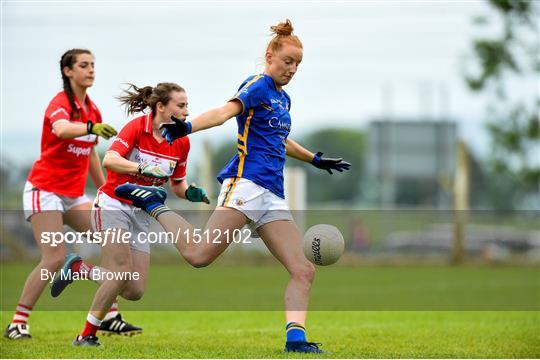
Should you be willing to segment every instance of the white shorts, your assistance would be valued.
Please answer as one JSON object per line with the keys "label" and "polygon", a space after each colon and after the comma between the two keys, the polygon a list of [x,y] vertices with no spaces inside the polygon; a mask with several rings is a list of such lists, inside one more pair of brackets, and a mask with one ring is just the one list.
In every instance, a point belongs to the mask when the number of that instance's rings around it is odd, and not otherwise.
{"label": "white shorts", "polygon": [[90,202],[89,198],[85,195],[77,197],[71,197],[60,195],[39,189],[35,187],[28,181],[26,181],[23,193],[23,207],[26,220],[28,221],[33,214],[40,213],[44,211],[61,211],[63,214],[72,208],[81,204]]}
{"label": "white shorts", "polygon": [[101,191],[99,191],[93,204],[91,215],[91,225],[93,231],[103,231],[107,229],[122,229],[131,233],[130,242],[130,247],[141,252],[150,253],[150,245],[146,240],[146,236],[139,237],[139,233],[148,233],[150,228],[150,221],[151,217],[147,213],[140,209],[111,197]]}
{"label": "white shorts", "polygon": [[233,178],[226,178],[223,182],[218,200],[218,206],[233,208],[239,210],[251,220],[250,226],[256,229],[264,224],[279,220],[293,220],[286,201],[273,193],[269,190],[262,187],[248,179],[242,178],[235,182]]}

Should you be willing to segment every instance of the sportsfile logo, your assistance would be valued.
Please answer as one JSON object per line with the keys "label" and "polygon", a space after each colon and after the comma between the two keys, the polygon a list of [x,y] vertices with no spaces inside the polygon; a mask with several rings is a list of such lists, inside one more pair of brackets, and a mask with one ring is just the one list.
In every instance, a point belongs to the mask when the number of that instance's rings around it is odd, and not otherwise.
{"label": "sportsfile logo", "polygon": [[67,152],[75,154],[78,157],[82,155],[83,156],[87,156],[90,154],[91,150],[91,149],[89,146],[88,148],[78,147],[72,144],[69,144],[67,150]]}
{"label": "sportsfile logo", "polygon": [[322,265],[322,260],[320,250],[320,239],[316,238],[314,238],[312,244],[312,249],[314,257],[314,262],[318,265]]}

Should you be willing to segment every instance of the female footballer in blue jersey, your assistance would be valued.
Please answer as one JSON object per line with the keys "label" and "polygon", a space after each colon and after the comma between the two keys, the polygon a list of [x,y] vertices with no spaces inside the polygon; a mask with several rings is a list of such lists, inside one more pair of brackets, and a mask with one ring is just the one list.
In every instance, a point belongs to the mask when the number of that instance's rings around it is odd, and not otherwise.
{"label": "female footballer in blue jersey", "polygon": [[[174,123],[162,125],[164,134],[169,142],[195,132],[221,125],[236,116],[238,127],[238,152],[219,173],[218,179],[222,184],[217,207],[205,228],[224,237],[218,241],[201,242],[196,244],[187,237],[175,245],[190,264],[197,267],[207,266],[221,254],[233,240],[226,235],[251,223],[270,251],[286,268],[291,276],[285,292],[286,329],[287,333],[285,351],[322,353],[316,343],[307,342],[304,328],[308,306],[310,289],[315,273],[314,267],[304,256],[300,232],[294,222],[284,198],[283,177],[286,156],[310,163],[329,172],[349,170],[350,164],[340,159],[323,158],[321,153],[312,153],[288,137],[291,126],[290,108],[292,103],[289,96],[283,89],[295,74],[302,60],[303,50],[301,40],[294,34],[292,23],[288,20],[270,28],[274,34],[268,45],[265,56],[265,70],[263,74],[248,77],[241,85],[236,95],[223,106],[207,111],[189,122],[173,119]],[[166,230],[177,234],[178,229],[192,229],[191,225],[164,205],[165,193],[162,189],[126,184],[116,188],[116,195],[133,201],[134,205],[142,208],[155,217]],[[149,190],[151,195],[146,192],[134,191],[142,188]],[[145,193],[145,199],[139,194]]]}

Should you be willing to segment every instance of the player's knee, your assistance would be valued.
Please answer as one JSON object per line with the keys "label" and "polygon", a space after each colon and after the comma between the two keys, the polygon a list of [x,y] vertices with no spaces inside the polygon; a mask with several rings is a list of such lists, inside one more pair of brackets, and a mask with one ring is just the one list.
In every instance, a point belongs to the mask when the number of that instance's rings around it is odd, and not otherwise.
{"label": "player's knee", "polygon": [[313,264],[309,262],[306,262],[300,266],[295,267],[291,272],[291,277],[296,279],[304,283],[311,284],[313,281],[315,277],[315,268]]}
{"label": "player's knee", "polygon": [[206,257],[191,257],[188,261],[190,264],[191,265],[196,268],[203,268],[209,265],[212,261]]}
{"label": "player's knee", "polygon": [[205,267],[209,265],[213,262],[214,258],[211,256],[204,254],[198,254],[195,252],[189,252],[184,255],[184,256],[186,260],[187,260],[189,264],[196,268],[201,268]]}
{"label": "player's knee", "polygon": [[143,297],[144,293],[144,289],[140,288],[135,288],[131,289],[127,289],[122,292],[121,295],[124,299],[132,301],[137,301],[141,299]]}

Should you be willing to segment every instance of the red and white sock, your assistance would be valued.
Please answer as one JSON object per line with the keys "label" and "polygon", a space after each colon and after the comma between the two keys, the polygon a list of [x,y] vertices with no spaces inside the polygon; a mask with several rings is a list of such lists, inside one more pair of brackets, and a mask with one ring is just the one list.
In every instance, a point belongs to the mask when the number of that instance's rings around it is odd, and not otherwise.
{"label": "red and white sock", "polygon": [[101,324],[102,320],[98,319],[94,316],[88,312],[87,319],[83,328],[80,335],[83,337],[89,335],[96,335],[97,331],[99,328]]}
{"label": "red and white sock", "polygon": [[25,305],[19,303],[16,308],[16,310],[11,323],[12,325],[21,324],[27,324],[28,320],[29,317],[32,311],[32,308]]}
{"label": "red and white sock", "polygon": [[116,298],[111,307],[106,315],[104,319],[105,321],[113,318],[117,316],[119,312],[118,303]]}
{"label": "red and white sock", "polygon": [[88,274],[89,278],[92,280],[91,278],[92,270],[95,266],[92,264],[82,261],[84,260],[80,260],[75,262],[71,265],[71,271],[73,272],[80,273],[84,273]]}

